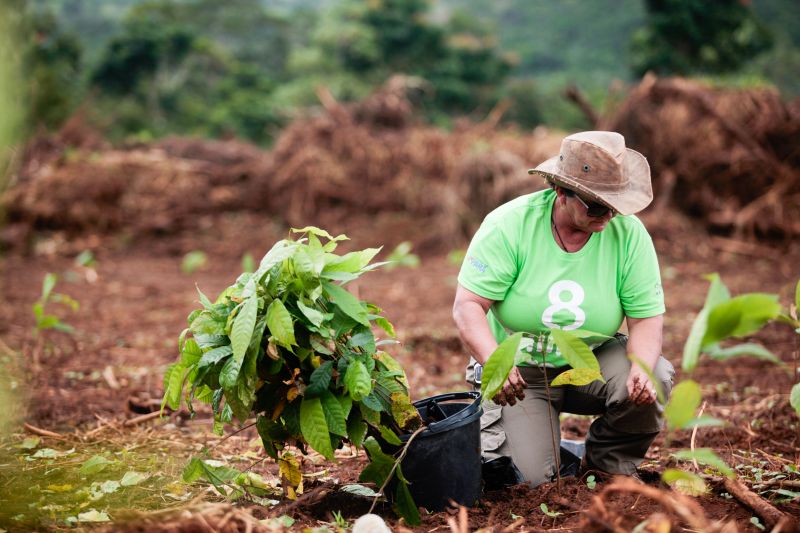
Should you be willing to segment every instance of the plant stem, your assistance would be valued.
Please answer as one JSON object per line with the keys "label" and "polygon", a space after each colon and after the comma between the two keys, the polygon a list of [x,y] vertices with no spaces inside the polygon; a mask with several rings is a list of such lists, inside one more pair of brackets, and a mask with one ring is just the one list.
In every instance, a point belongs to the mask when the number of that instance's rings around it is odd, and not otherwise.
{"label": "plant stem", "polygon": [[410,436],[397,459],[395,461],[389,473],[378,491],[368,512],[368,515],[372,513],[377,503],[378,499],[388,484],[394,474],[395,471],[404,458],[412,442],[417,435],[427,428],[426,426],[421,426]]}
{"label": "plant stem", "polygon": [[553,419],[552,406],[552,402],[546,364],[546,354],[543,356],[542,367],[544,375],[544,380],[546,393],[548,404],[548,410],[549,426],[553,451],[554,455],[556,479],[557,481],[557,491],[560,497],[561,493],[560,460],[560,447],[556,440],[554,426],[555,422]]}

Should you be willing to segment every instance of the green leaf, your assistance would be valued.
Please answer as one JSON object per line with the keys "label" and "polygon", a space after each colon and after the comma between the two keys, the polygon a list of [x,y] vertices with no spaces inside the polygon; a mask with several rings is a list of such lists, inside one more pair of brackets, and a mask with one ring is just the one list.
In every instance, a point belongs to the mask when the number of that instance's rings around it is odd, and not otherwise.
{"label": "green leaf", "polygon": [[575,369],[582,368],[594,369],[599,371],[600,367],[595,355],[587,345],[579,338],[567,331],[558,329],[553,329],[549,332],[565,360]]}
{"label": "green leaf", "polygon": [[799,417],[800,415],[800,383],[796,383],[792,388],[790,394],[790,404],[795,410]]}
{"label": "green leaf", "polygon": [[229,345],[225,345],[210,350],[204,353],[198,363],[198,370],[214,364],[226,357],[232,355],[234,349]]}
{"label": "green leaf", "polygon": [[187,368],[189,368],[199,362],[203,354],[202,350],[194,339],[189,339],[185,341],[183,349],[181,353],[181,358],[180,363]]}
{"label": "green leaf", "polygon": [[231,361],[235,361],[232,365],[229,371],[229,383],[235,380],[249,346],[255,327],[258,309],[258,297],[252,296],[245,300],[234,320],[230,336],[233,355]]}
{"label": "green leaf", "polygon": [[563,513],[555,511],[550,511],[546,503],[541,503],[540,505],[540,509],[543,513],[549,517],[554,518],[559,516],[563,514]]}
{"label": "green leaf", "polygon": [[331,236],[328,232],[324,230],[314,226],[307,226],[303,228],[291,228],[291,233],[309,233],[315,235],[319,237],[323,237],[331,241],[336,242],[349,239],[345,234],[341,234],[335,237]]}
{"label": "green leaf", "polygon": [[730,294],[727,288],[722,282],[718,274],[715,273],[705,276],[711,282],[708,291],[704,305],[694,321],[689,335],[684,345],[682,361],[682,367],[684,371],[691,372],[696,366],[698,362],[701,349],[703,345],[703,339],[706,333],[708,316],[711,309],[717,305],[730,299]]}
{"label": "green leaf", "polygon": [[331,381],[333,366],[333,361],[326,361],[313,371],[310,377],[310,381],[309,386],[304,390],[304,395],[309,397],[318,396],[327,391]]}
{"label": "green leaf", "polygon": [[57,275],[53,273],[47,273],[43,279],[42,288],[42,292],[40,300],[43,303],[47,302],[54,287],[55,287],[57,280]]}
{"label": "green leaf", "polygon": [[345,385],[352,399],[356,401],[360,401],[370,394],[372,387],[372,382],[369,372],[361,361],[355,360],[348,367],[344,379]]}
{"label": "green leaf", "polygon": [[669,401],[664,411],[664,416],[667,422],[668,427],[673,430],[685,428],[688,422],[694,418],[701,401],[701,391],[698,383],[690,379],[679,382],[673,390]]}
{"label": "green leaf", "polygon": [[178,410],[180,407],[183,384],[185,373],[185,367],[179,363],[168,366],[164,376],[164,397],[162,401],[161,410],[166,404],[173,410]]}
{"label": "green leaf", "polygon": [[275,298],[268,307],[266,315],[267,325],[272,335],[279,344],[291,350],[292,346],[296,345],[293,321],[291,316],[281,300]]}
{"label": "green leaf", "polygon": [[355,273],[360,271],[369,264],[369,263],[381,250],[381,248],[371,248],[361,251],[357,251],[348,253],[340,257],[336,256],[328,261],[322,273],[339,272]]}
{"label": "green leaf", "polygon": [[18,445],[19,448],[28,450],[35,449],[40,444],[41,440],[39,437],[26,437],[23,442]]}
{"label": "green leaf", "polygon": [[729,337],[741,337],[749,335],[758,331],[769,321],[776,318],[781,310],[777,295],[756,293],[739,296],[719,304],[712,308],[707,319],[707,329],[702,342],[703,347],[716,343]]}
{"label": "green leaf", "polygon": [[700,464],[712,467],[717,469],[725,476],[730,478],[734,477],[734,472],[714,451],[709,448],[698,448],[694,450],[681,450],[671,455],[677,459],[688,461],[695,460]]}
{"label": "green leaf", "polygon": [[81,466],[79,471],[81,475],[90,476],[102,472],[108,465],[113,464],[113,462],[104,457],[96,454],[84,462]]}
{"label": "green leaf", "polygon": [[347,427],[348,439],[356,448],[360,448],[363,444],[367,433],[368,427],[366,423],[357,416],[353,416],[348,419]]}
{"label": "green leaf", "polygon": [[327,425],[330,433],[346,438],[348,436],[346,424],[346,418],[342,409],[341,404],[338,400],[332,393],[325,391],[321,397],[321,401]]}
{"label": "green leaf", "polygon": [[303,437],[308,444],[319,453],[328,459],[333,459],[333,455],[327,422],[320,398],[309,398],[303,397],[300,409],[300,426]]}
{"label": "green leaf", "polygon": [[379,427],[379,431],[383,439],[389,444],[397,446],[401,446],[402,442],[394,432],[389,428],[382,425]]}
{"label": "green leaf", "polygon": [[287,240],[281,240],[276,243],[262,259],[258,269],[254,277],[259,279],[274,266],[291,257],[296,251],[298,244],[295,242]]}
{"label": "green leaf", "polygon": [[182,272],[186,274],[192,274],[197,270],[204,267],[207,263],[207,256],[204,252],[195,250],[188,253],[184,256],[181,265]]}
{"label": "green leaf", "polygon": [[365,326],[370,327],[366,309],[362,306],[358,299],[345,289],[338,285],[326,282],[324,282],[323,287],[331,299],[342,312],[357,322]]}
{"label": "green leaf", "polygon": [[325,319],[325,316],[319,311],[313,308],[306,306],[302,301],[298,299],[296,303],[297,303],[298,307],[305,317],[315,326],[320,327]]}
{"label": "green leaf", "polygon": [[[395,498],[392,507],[395,513],[402,518],[411,526],[417,526],[421,524],[421,518],[417,507],[411,495],[406,482],[398,481],[395,491]],[[400,465],[397,466],[397,477],[401,478],[402,474]]]}
{"label": "green leaf", "polygon": [[558,386],[565,385],[580,386],[587,385],[596,380],[605,381],[600,371],[595,369],[587,368],[573,368],[559,374],[552,382],[550,386]]}
{"label": "green leaf", "polygon": [[764,347],[758,344],[752,343],[746,343],[727,348],[712,348],[708,353],[711,358],[718,360],[725,360],[741,356],[750,356],[769,361],[778,364],[784,364],[781,360]]}
{"label": "green leaf", "polygon": [[680,493],[692,496],[700,496],[704,494],[708,491],[707,487],[703,479],[696,474],[690,472],[674,469],[666,469],[661,477],[663,481],[669,486]]}
{"label": "green leaf", "polygon": [[493,399],[500,390],[508,377],[514,365],[514,359],[520,342],[522,337],[522,332],[513,335],[504,340],[491,355],[484,366],[481,388],[482,398],[486,401]]}
{"label": "green leaf", "polygon": [[795,307],[798,313],[800,314],[800,280],[798,280],[795,290]]}
{"label": "green leaf", "polygon": [[213,305],[204,293],[200,290],[199,285],[196,284],[196,290],[198,294],[201,303],[205,309],[210,309],[214,306]]}
{"label": "green leaf", "polygon": [[382,451],[379,444],[375,438],[371,436],[364,441],[363,445],[370,459],[370,464],[359,474],[359,480],[373,482],[378,486],[382,486],[389,474],[394,463],[394,458]]}
{"label": "green leaf", "polygon": [[137,485],[148,479],[150,477],[149,475],[133,471],[127,471],[124,475],[120,482],[121,486],[125,487]]}
{"label": "green leaf", "polygon": [[255,261],[253,257],[250,253],[245,253],[242,257],[241,266],[243,272],[255,272]]}
{"label": "green leaf", "polygon": [[396,337],[396,333],[393,326],[386,318],[382,317],[378,317],[374,320],[377,325],[391,337]]}

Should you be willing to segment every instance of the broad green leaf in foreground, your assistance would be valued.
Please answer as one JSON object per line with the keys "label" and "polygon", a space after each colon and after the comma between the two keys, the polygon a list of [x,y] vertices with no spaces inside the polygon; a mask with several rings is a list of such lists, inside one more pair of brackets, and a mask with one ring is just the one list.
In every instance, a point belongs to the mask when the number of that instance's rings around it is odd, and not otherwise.
{"label": "broad green leaf in foreground", "polygon": [[728,337],[742,337],[754,333],[760,329],[769,321],[777,317],[781,310],[777,295],[757,293],[752,293],[739,296],[714,306],[708,315],[706,332],[703,338],[701,349],[706,346],[716,343]]}
{"label": "broad green leaf in foreground", "polygon": [[493,399],[500,390],[508,377],[514,365],[514,359],[522,337],[522,332],[513,335],[504,340],[490,356],[483,368],[481,388],[482,398],[486,401]]}
{"label": "broad green leaf in foreground", "polygon": [[302,434],[307,443],[316,451],[328,459],[333,459],[333,451],[330,439],[328,426],[320,398],[304,398],[301,403],[300,410],[300,425]]}
{"label": "broad green leaf in foreground", "polygon": [[721,472],[725,476],[730,478],[734,477],[734,472],[714,451],[709,448],[698,448],[694,450],[682,450],[672,454],[676,459],[688,461],[694,460],[703,465],[715,468]]}
{"label": "broad green leaf in foreground", "polygon": [[553,329],[549,332],[565,360],[575,369],[582,368],[594,369],[599,371],[599,364],[594,354],[591,350],[582,340],[571,333],[560,329]]}
{"label": "broad green leaf in foreground", "polygon": [[701,349],[703,346],[703,339],[706,333],[708,316],[711,309],[717,305],[730,299],[730,294],[727,288],[722,282],[718,274],[714,273],[706,276],[710,283],[704,306],[698,314],[694,321],[689,335],[685,343],[684,348],[682,362],[683,371],[690,372],[696,367]]}
{"label": "broad green leaf in foreground", "polygon": [[685,428],[688,422],[694,418],[701,401],[701,391],[698,383],[690,379],[679,382],[673,390],[669,401],[664,411],[664,415],[668,427],[672,430]]}
{"label": "broad green leaf in foreground", "polygon": [[778,364],[783,364],[779,358],[764,347],[755,343],[744,343],[728,348],[716,348],[708,351],[708,353],[711,358],[718,360],[725,360],[741,356],[749,356],[772,362]]}

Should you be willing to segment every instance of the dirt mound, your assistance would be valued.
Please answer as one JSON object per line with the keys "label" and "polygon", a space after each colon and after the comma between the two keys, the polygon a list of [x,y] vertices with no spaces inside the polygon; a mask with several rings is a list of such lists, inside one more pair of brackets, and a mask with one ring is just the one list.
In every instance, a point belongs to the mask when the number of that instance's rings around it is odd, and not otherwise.
{"label": "dirt mound", "polygon": [[651,165],[656,193],[656,205],[670,202],[683,211],[702,218],[711,226],[745,235],[767,235],[791,237],[800,234],[800,151],[796,147],[800,135],[800,98],[788,104],[773,89],[749,89],[745,90],[715,89],[698,82],[681,79],[659,79],[647,75],[610,117],[600,121],[599,128],[618,131],[624,135],[629,146],[645,154]]}
{"label": "dirt mound", "polygon": [[427,243],[462,243],[473,233],[484,214],[502,202],[543,185],[526,174],[526,169],[557,151],[560,136],[540,130],[528,135],[512,129],[497,130],[497,113],[482,123],[461,122],[450,132],[418,123],[412,102],[418,86],[413,79],[396,77],[365,101],[342,106],[325,91],[319,92],[324,112],[290,123],[269,153],[242,142],[171,138],[149,145],[142,145],[116,150],[75,150],[67,157],[45,158],[35,165],[1,198],[13,230],[6,234],[24,235],[37,230],[56,230],[74,234],[125,231],[133,235],[178,232],[192,228],[197,216],[245,209],[262,212],[295,225],[322,224],[343,212],[374,213],[396,212],[408,217],[432,221]]}

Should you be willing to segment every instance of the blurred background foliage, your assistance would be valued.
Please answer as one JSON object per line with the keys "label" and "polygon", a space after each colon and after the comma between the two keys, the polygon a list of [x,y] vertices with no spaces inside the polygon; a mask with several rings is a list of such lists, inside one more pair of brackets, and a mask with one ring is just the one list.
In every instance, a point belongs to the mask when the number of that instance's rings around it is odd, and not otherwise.
{"label": "blurred background foliage", "polygon": [[481,119],[501,101],[509,105],[503,120],[528,128],[541,124],[570,130],[589,126],[583,114],[561,96],[565,86],[574,83],[600,112],[613,100],[615,92],[650,70],[660,75],[700,76],[722,85],[775,86],[788,98],[800,95],[800,4],[795,0],[618,0],[529,2],[518,0],[228,0],[2,0],[24,41],[17,54],[26,69],[27,120],[24,135],[57,128],[76,111],[113,141],[146,140],[170,134],[244,138],[266,146],[293,116],[319,103],[318,88],[324,85],[340,102],[362,98],[394,73],[405,73],[423,79],[420,103],[428,120],[446,127],[461,115]]}

